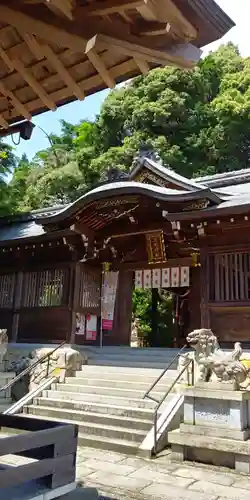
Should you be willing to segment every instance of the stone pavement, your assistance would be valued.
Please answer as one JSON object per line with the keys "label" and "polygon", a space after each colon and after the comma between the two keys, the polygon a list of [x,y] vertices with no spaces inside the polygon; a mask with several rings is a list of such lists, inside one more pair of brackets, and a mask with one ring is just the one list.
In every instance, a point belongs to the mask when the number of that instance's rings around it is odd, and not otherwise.
{"label": "stone pavement", "polygon": [[[180,464],[171,462],[170,451],[164,451],[158,458],[153,460],[124,455],[103,450],[79,447],[77,457],[76,477],[79,489],[72,493],[61,497],[57,500],[250,500],[250,475],[240,474],[228,469],[187,462]],[[10,455],[1,458],[1,462],[10,465],[22,465],[28,462],[27,458]]]}
{"label": "stone pavement", "polygon": [[[165,451],[156,459],[150,460],[127,456],[116,453],[87,448],[79,448],[77,459],[77,482],[89,491],[89,498],[86,494],[86,500],[93,500],[96,498],[100,500],[224,500],[250,500],[250,476],[243,474],[236,473],[232,470],[199,464],[187,463],[180,464],[171,462],[169,451]],[[79,493],[76,498],[85,500],[85,495]]]}

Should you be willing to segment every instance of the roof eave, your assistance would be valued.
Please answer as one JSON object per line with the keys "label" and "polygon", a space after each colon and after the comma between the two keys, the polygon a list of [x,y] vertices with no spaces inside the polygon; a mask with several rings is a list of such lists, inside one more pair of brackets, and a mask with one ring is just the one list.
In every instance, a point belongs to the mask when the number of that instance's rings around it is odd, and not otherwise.
{"label": "roof eave", "polygon": [[208,209],[204,209],[199,211],[193,211],[177,213],[169,213],[165,215],[165,218],[171,221],[194,220],[194,219],[199,220],[207,218],[211,218],[219,216],[235,215],[240,214],[249,213],[250,209],[250,203],[247,204],[227,207],[217,207]]}
{"label": "roof eave", "polygon": [[135,182],[133,186],[129,183],[117,183],[108,189],[98,191],[94,190],[84,195],[64,210],[52,216],[43,218],[39,218],[39,222],[44,225],[52,223],[57,223],[72,217],[78,210],[83,208],[93,202],[114,196],[131,195],[139,195],[151,197],[160,201],[190,201],[202,198],[206,198],[210,201],[216,204],[221,202],[220,197],[208,189],[204,189],[190,192],[180,192],[180,194],[172,194],[161,192],[157,192],[156,186],[146,184],[145,186]]}

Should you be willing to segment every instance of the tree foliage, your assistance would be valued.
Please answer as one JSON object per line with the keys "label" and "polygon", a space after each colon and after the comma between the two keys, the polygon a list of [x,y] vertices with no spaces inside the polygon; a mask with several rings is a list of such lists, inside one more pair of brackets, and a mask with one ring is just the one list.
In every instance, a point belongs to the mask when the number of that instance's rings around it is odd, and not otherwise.
{"label": "tree foliage", "polygon": [[[39,151],[29,163],[26,157],[22,157],[16,167],[9,150],[7,160],[2,159],[0,166],[1,192],[6,198],[6,186],[2,176],[12,167],[13,175],[7,190],[9,199],[5,210],[20,211],[34,209],[55,204],[72,202],[105,178],[107,170],[114,167],[125,170],[130,168],[134,156],[143,142],[157,150],[165,165],[188,177],[250,167],[250,145],[249,141],[250,111],[250,60],[241,58],[237,47],[230,43],[207,56],[193,71],[183,71],[171,68],[157,69],[135,79],[124,86],[111,92],[101,108],[100,113],[93,122],[85,120],[76,125],[61,121],[62,128],[60,136],[50,134],[51,146],[45,150]],[[0,150],[6,147],[0,144]]]}

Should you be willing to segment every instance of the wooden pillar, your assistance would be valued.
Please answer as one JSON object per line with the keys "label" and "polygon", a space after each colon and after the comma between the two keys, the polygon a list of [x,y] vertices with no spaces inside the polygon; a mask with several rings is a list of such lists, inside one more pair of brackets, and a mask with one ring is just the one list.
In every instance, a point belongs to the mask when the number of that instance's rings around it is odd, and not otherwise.
{"label": "wooden pillar", "polygon": [[209,300],[209,270],[208,253],[207,248],[202,248],[200,252],[200,258],[201,268],[200,277],[200,291],[201,301],[200,305],[201,315],[201,328],[210,328]]}
{"label": "wooden pillar", "polygon": [[17,273],[14,296],[13,307],[13,318],[12,325],[11,338],[11,342],[15,342],[17,341],[19,325],[19,321],[20,311],[21,301],[23,286],[23,279],[24,275],[22,271],[21,271]]}
{"label": "wooden pillar", "polygon": [[113,340],[114,344],[119,345],[129,345],[130,343],[131,332],[132,310],[133,277],[133,271],[129,271],[121,270],[119,272],[117,294],[116,298],[114,315],[113,334]]}
{"label": "wooden pillar", "polygon": [[77,308],[79,305],[79,294],[80,282],[81,270],[81,266],[79,262],[74,262],[71,267],[71,287],[70,298],[71,320],[71,326],[70,339],[70,343],[73,344],[75,343],[76,321],[76,316]]}

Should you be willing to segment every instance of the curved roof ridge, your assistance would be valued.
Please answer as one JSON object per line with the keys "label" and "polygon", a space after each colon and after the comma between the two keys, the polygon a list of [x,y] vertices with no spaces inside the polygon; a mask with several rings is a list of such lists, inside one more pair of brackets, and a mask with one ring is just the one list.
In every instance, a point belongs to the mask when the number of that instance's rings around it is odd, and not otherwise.
{"label": "curved roof ridge", "polygon": [[201,195],[218,204],[221,200],[221,198],[207,187],[190,190],[176,190],[163,187],[131,181],[125,181],[121,182],[109,183],[108,184],[100,186],[90,191],[79,198],[77,200],[60,211],[48,217],[40,217],[40,224],[47,224],[63,220],[73,215],[76,211],[93,202],[108,197],[126,195],[139,195],[150,196],[158,200],[169,201],[174,199],[176,201],[192,200],[200,198]]}
{"label": "curved roof ridge", "polygon": [[202,183],[197,183],[195,180],[187,178],[186,177],[179,174],[172,169],[156,162],[149,158],[145,158],[145,162],[146,166],[148,164],[152,166],[157,170],[160,171],[166,175],[171,180],[177,183],[181,186],[189,188],[190,187],[194,188],[195,189],[206,189],[207,186],[200,184]]}

